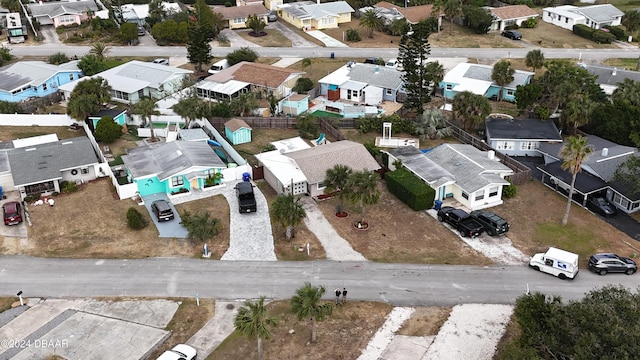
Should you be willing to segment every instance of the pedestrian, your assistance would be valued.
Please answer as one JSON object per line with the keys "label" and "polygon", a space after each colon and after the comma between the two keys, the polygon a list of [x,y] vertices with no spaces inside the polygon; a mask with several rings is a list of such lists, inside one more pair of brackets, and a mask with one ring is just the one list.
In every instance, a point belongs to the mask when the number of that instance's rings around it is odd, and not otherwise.
{"label": "pedestrian", "polygon": [[342,303],[345,304],[346,304],[347,300],[347,292],[346,288],[343,288],[342,295]]}
{"label": "pedestrian", "polygon": [[335,300],[335,304],[338,305],[339,303],[341,292],[339,288],[336,288],[335,291],[335,296],[336,296]]}

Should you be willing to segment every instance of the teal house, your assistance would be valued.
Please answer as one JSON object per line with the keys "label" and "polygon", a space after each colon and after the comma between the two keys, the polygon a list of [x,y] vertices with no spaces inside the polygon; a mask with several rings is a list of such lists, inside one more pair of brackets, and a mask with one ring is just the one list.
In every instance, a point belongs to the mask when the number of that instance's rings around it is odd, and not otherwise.
{"label": "teal house", "polygon": [[246,122],[240,119],[234,118],[224,123],[225,129],[225,135],[231,142],[234,145],[251,142],[251,133],[252,129]]}
{"label": "teal house", "polygon": [[[464,63],[460,63],[450,70],[443,78],[439,85],[443,90],[443,96],[450,100],[454,98],[456,94],[467,91],[477,95],[481,95],[493,100],[498,100],[501,89],[501,87],[492,80],[493,66],[488,65]],[[534,72],[515,70],[512,82],[502,87],[502,99],[511,102],[516,102],[515,93],[517,86],[529,84],[534,76]]]}
{"label": "teal house", "polygon": [[167,143],[155,144],[142,146],[129,150],[122,158],[127,174],[137,186],[140,197],[160,193],[170,195],[201,190],[216,177],[215,183],[222,183],[221,179],[216,175],[226,169],[226,165],[206,142],[194,141],[174,141]]}
{"label": "teal house", "polygon": [[96,127],[98,122],[102,117],[107,116],[111,117],[118,125],[125,126],[127,119],[127,110],[120,109],[114,108],[116,109],[106,109],[100,111],[94,115],[89,115],[89,119],[94,130]]}
{"label": "teal house", "polygon": [[279,103],[279,110],[281,113],[288,114],[295,116],[299,115],[307,111],[309,107],[309,95],[303,94],[292,94],[287,97],[283,99]]}

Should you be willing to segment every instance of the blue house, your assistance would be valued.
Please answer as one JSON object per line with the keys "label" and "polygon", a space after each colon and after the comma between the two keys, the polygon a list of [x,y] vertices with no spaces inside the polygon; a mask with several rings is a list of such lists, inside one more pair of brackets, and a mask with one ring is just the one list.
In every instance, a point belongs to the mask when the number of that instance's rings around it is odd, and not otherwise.
{"label": "blue house", "polygon": [[0,100],[11,102],[19,102],[30,98],[41,97],[57,92],[60,86],[76,80],[82,76],[82,72],[77,66],[78,61],[73,61],[59,65],[54,65],[46,63],[42,61],[20,61],[0,69]]}
{"label": "blue house", "polygon": [[303,94],[291,94],[285,98],[280,101],[278,106],[279,112],[286,114],[290,114],[294,116],[300,115],[308,110],[309,99],[309,95]]}
{"label": "blue house", "polygon": [[214,150],[206,142],[196,141],[174,141],[167,143],[147,145],[128,150],[128,154],[122,156],[125,169],[132,182],[136,184],[140,196],[145,196],[160,193],[171,195],[187,191],[198,191],[205,187],[207,179],[215,177],[217,173],[221,173],[227,166],[218,156]]}
{"label": "blue house", "polygon": [[107,116],[112,117],[114,122],[115,122],[119,125],[124,126],[127,120],[127,110],[115,108],[113,109],[106,109],[100,111],[94,115],[89,115],[89,119],[92,123],[94,130],[96,127],[98,122],[102,117]]}
{"label": "blue house", "polygon": [[[500,87],[491,78],[493,67],[489,65],[474,64],[466,63],[460,63],[448,72],[444,77],[440,85],[443,90],[444,97],[447,99],[453,99],[456,94],[467,91],[479,95],[495,100],[499,99]],[[515,93],[517,85],[528,85],[534,76],[534,72],[516,70],[513,76],[515,80],[503,87],[502,99],[506,101],[515,102]]]}
{"label": "blue house", "polygon": [[224,123],[225,129],[225,135],[231,142],[234,145],[251,142],[251,133],[252,129],[246,122],[240,119],[234,118]]}

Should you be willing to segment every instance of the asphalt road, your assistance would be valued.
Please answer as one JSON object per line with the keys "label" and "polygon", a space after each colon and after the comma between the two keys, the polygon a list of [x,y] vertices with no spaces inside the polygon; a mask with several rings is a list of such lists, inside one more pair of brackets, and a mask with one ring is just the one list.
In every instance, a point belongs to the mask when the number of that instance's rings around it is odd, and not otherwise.
{"label": "asphalt road", "polygon": [[231,299],[257,298],[262,295],[276,299],[289,299],[305,281],[327,287],[327,298],[331,297],[331,290],[337,287],[346,287],[353,300],[381,301],[398,306],[446,306],[465,303],[488,303],[511,304],[529,288],[531,292],[538,291],[562,296],[565,300],[578,299],[595,287],[618,283],[635,290],[640,274],[631,276],[615,274],[600,276],[583,269],[575,280],[562,280],[530,269],[526,266],[493,266],[489,267],[341,262],[322,261],[294,262],[245,262],[171,258],[153,258],[137,260],[55,259],[14,256],[0,256],[0,296],[15,296],[19,290],[26,297],[80,297],[107,296],[194,297],[197,293],[202,298]]}
{"label": "asphalt road", "polygon": [[[397,57],[397,48],[319,48],[289,47],[285,48],[257,47],[254,50],[264,57],[330,57],[331,53],[340,58],[362,58],[370,56],[388,58]],[[438,48],[432,47],[430,57],[444,57],[477,58],[481,60],[493,60],[507,58],[524,58],[527,52],[535,47],[519,48]],[[610,58],[640,58],[640,49],[562,49],[540,48],[547,59],[556,58],[580,58],[586,61],[598,62]],[[12,54],[16,56],[47,56],[59,52],[63,52],[70,56],[76,55],[80,57],[89,52],[90,46],[69,46],[57,44],[42,44],[35,46],[10,44]],[[153,57],[187,56],[186,47],[132,46],[110,46],[109,56],[115,57],[122,56],[138,56],[142,55]],[[219,57],[237,49],[232,47],[214,47],[211,54]]]}

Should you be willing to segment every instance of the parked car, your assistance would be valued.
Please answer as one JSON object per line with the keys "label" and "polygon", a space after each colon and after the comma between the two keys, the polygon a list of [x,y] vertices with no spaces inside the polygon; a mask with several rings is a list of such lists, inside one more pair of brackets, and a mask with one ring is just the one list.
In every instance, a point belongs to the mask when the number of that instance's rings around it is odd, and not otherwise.
{"label": "parked car", "polygon": [[268,22],[273,22],[277,21],[278,17],[277,19],[277,14],[274,12],[270,12],[268,15]]}
{"label": "parked car", "polygon": [[22,215],[22,207],[19,202],[11,201],[12,202],[7,202],[2,205],[3,213],[4,224],[8,226],[11,225],[16,225],[22,223],[23,220]]}
{"label": "parked car", "polygon": [[487,211],[477,210],[471,212],[470,216],[483,225],[485,232],[491,236],[496,236],[504,234],[508,232],[510,228],[509,224],[506,220],[494,213]]}
{"label": "parked car", "polygon": [[574,279],[579,271],[578,265],[579,255],[557,248],[551,247],[544,253],[537,253],[532,256],[529,262],[529,267],[533,268],[534,270],[544,272],[556,276],[561,279]]}
{"label": "parked car", "polygon": [[613,216],[617,214],[617,208],[604,198],[602,197],[592,197],[587,199],[587,208],[594,212],[606,217]]}
{"label": "parked car", "polygon": [[257,205],[253,189],[253,185],[249,182],[240,182],[235,185],[236,193],[239,203],[239,212],[244,213],[257,212]]}
{"label": "parked car", "polygon": [[379,64],[378,58],[372,57],[367,57],[364,61],[365,64],[372,64],[376,65]]}
{"label": "parked car", "polygon": [[479,236],[484,230],[482,224],[470,217],[468,213],[461,209],[457,209],[450,206],[443,206],[438,210],[437,219],[441,222],[446,222],[459,231],[460,235],[464,237],[471,237],[471,238]]}
{"label": "parked car", "polygon": [[152,62],[156,64],[167,65],[169,65],[169,59],[159,58],[152,61]]}
{"label": "parked car", "polygon": [[157,360],[195,360],[197,355],[197,351],[192,347],[188,345],[183,344],[179,344],[174,347],[170,350],[165,351]]}
{"label": "parked car", "polygon": [[169,204],[166,200],[157,200],[152,203],[151,208],[156,217],[158,221],[169,221],[174,219],[174,214],[172,209]]}
{"label": "parked car", "polygon": [[610,272],[624,273],[628,275],[634,274],[637,270],[637,264],[631,259],[611,253],[599,253],[591,256],[589,260],[588,266],[590,270],[601,275],[605,275]]}
{"label": "parked car", "polygon": [[146,33],[145,29],[143,28],[145,27],[140,26],[139,25],[137,29],[138,33],[138,36],[144,36]]}
{"label": "parked car", "polygon": [[399,64],[398,60],[394,58],[395,59],[391,59],[386,62],[385,67],[387,67],[397,69]]}
{"label": "parked car", "polygon": [[502,36],[506,37],[513,40],[521,40],[522,38],[522,34],[519,32],[515,30],[506,30],[502,32]]}

